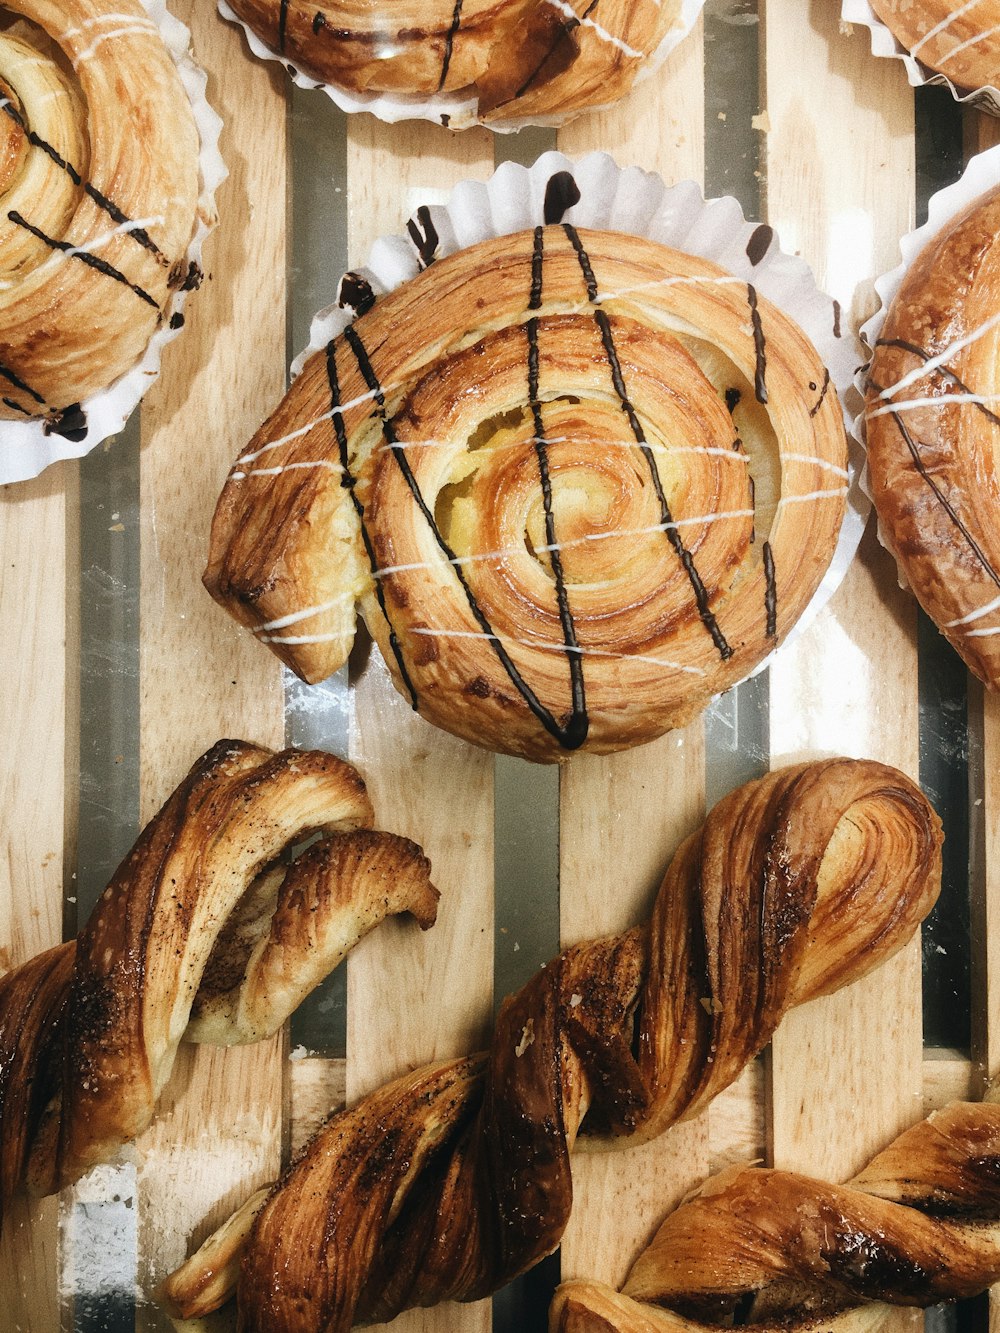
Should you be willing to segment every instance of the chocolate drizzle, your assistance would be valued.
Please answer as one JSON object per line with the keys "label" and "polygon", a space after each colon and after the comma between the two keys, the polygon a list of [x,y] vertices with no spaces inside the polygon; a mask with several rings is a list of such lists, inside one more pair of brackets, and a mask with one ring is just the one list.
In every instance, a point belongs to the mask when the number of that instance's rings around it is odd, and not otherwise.
{"label": "chocolate drizzle", "polygon": [[56,434],[73,442],[79,442],[86,438],[89,429],[87,415],[79,403],[75,403],[68,406],[44,424],[44,434]]}
{"label": "chocolate drizzle", "polygon": [[741,389],[734,387],[726,388],[724,396],[727,409],[731,416],[742,397]]}
{"label": "chocolate drizzle", "polygon": [[761,224],[756,227],[751,236],[746,247],[746,254],[752,266],[756,267],[766,255],[774,238],[773,228],[766,224]]}
{"label": "chocolate drizzle", "polygon": [[763,564],[765,576],[765,597],[766,633],[768,638],[777,639],[777,596],[775,566],[772,549],[769,542],[765,540],[762,545]]}
{"label": "chocolate drizzle", "polygon": [[832,304],[833,308],[833,336],[839,339],[842,335],[841,324],[841,318],[842,310],[841,305],[838,300],[833,300]]}
{"label": "chocolate drizzle", "polygon": [[384,438],[421,513],[445,558],[451,566],[467,600],[472,615],[515,688],[546,730],[563,748],[571,750],[579,747],[586,738],[586,715],[583,727],[575,711],[567,727],[562,727],[538,698],[521,674],[483,612],[454,552],[446,540],[424,498],[397,436],[393,422],[386,412],[384,393],[363,343],[354,326],[349,325],[343,335],[354,355],[363,378],[375,400]]}
{"label": "chocolate drizzle", "polygon": [[535,435],[534,442],[542,489],[546,537],[556,588],[558,609],[570,671],[572,700],[572,713],[564,733],[558,738],[565,749],[575,749],[584,743],[589,729],[586,705],[583,665],[556,535],[551,482],[548,465],[548,446],[539,396],[539,361],[538,320],[533,318],[527,322],[529,393]]}
{"label": "chocolate drizzle", "polygon": [[407,223],[407,231],[418,253],[422,268],[428,268],[434,261],[439,243],[439,236],[428,207],[424,205],[418,208],[415,216],[410,218]]}
{"label": "chocolate drizzle", "polygon": [[51,237],[29,222],[17,210],[9,210],[7,216],[10,221],[29,232],[52,250],[61,252],[79,260],[99,272],[128,287],[143,301],[159,311],[159,304],[148,292],[130,280],[119,270],[106,261],[91,253],[74,247],[70,242]]}
{"label": "chocolate drizzle", "polygon": [[[920,456],[920,445],[909,432],[899,412],[892,410],[890,414],[906,445],[918,473],[931,490],[967,543],[986,573],[996,586],[1000,587],[1000,574],[994,567],[951,503],[925,465]],[[869,380],[870,387],[880,394],[885,390],[873,380]]]}
{"label": "chocolate drizzle", "polygon": [[311,26],[314,35],[318,35],[320,31],[326,24],[326,15],[321,11],[317,11],[314,15]]}
{"label": "chocolate drizzle", "polygon": [[363,506],[356,493],[356,479],[351,471],[347,436],[341,412],[341,396],[336,361],[336,343],[332,341],[327,345],[326,354],[327,375],[331,394],[332,416],[338,447],[341,470],[341,487],[349,492],[359,523],[360,532],[372,572],[376,598],[389,629],[389,641],[402,680],[409,694],[412,707],[416,710],[418,706],[417,695],[409,675],[396,634],[388,613],[382,584],[375,575],[377,563],[370,536],[366,527]]}
{"label": "chocolate drizzle", "polygon": [[596,8],[600,0],[591,0],[582,17],[574,15],[564,16],[560,19],[560,26],[555,38],[539,63],[514,95],[515,99],[519,99],[527,92],[557,51],[560,44],[566,40],[571,32],[581,24]]}
{"label": "chocolate drizzle", "polygon": [[[722,659],[727,661],[734,653],[728,643],[711,608],[709,595],[697,570],[692,554],[686,547],[672,516],[654,455],[647,442],[642,425],[629,398],[610,322],[605,311],[597,307],[594,314],[610,369],[615,390],[636,442],[645,459],[653,484],[660,510],[661,525],[690,582],[700,617]],[[576,252],[591,303],[597,304],[598,287],[591,263],[577,232],[569,223],[562,226]]]}
{"label": "chocolate drizzle", "polygon": [[289,0],[280,0],[279,9],[277,47],[278,51],[283,54],[285,50],[287,21],[289,4]]}
{"label": "chocolate drizzle", "polygon": [[543,226],[536,226],[533,236],[532,280],[529,298],[529,309],[534,311],[540,309],[542,302],[543,277],[544,239],[544,230]]}
{"label": "chocolate drizzle", "polygon": [[4,405],[10,409],[21,413],[29,417],[31,416],[30,411],[14,400],[8,397],[4,396],[0,400]]}
{"label": "chocolate drizzle", "polygon": [[30,386],[12,369],[0,362],[0,376],[18,389],[25,393],[38,404],[44,406],[45,398]]}
{"label": "chocolate drizzle", "polygon": [[[930,353],[918,346],[901,339],[879,339],[876,343],[876,347],[892,347],[909,352],[926,362],[931,359]],[[951,382],[962,392],[975,396],[974,391],[954,372],[945,366],[941,365],[934,368],[934,372]],[[988,418],[995,425],[1000,426],[1000,417],[979,400],[969,404]],[[948,406],[948,397],[942,397],[941,406]]]}
{"label": "chocolate drizzle", "polygon": [[349,271],[341,279],[337,294],[337,303],[340,308],[353,308],[356,317],[366,314],[376,303],[376,295],[369,281],[360,273]]}
{"label": "chocolate drizzle", "polygon": [[549,225],[562,223],[566,212],[579,203],[581,196],[579,185],[569,171],[561,171],[554,174],[547,182],[544,199],[543,215],[545,224]]}
{"label": "chocolate drizzle", "polygon": [[766,372],[766,345],[756,291],[753,286],[748,284],[748,300],[751,313],[756,362],[755,371],[755,396],[760,404],[768,404],[768,395],[765,378]]}
{"label": "chocolate drizzle", "polygon": [[[811,418],[816,416],[819,412],[827,395],[831,381],[830,371],[824,367],[824,377],[817,402],[810,410],[809,414]],[[816,388],[815,384],[811,384],[812,389]]]}
{"label": "chocolate drizzle", "polygon": [[438,92],[442,91],[446,81],[452,57],[455,39],[457,35],[461,24],[463,4],[464,0],[455,0],[454,8],[451,23],[445,38],[442,70],[438,86]]}
{"label": "chocolate drizzle", "polygon": [[69,176],[74,185],[83,188],[85,193],[116,223],[128,229],[126,234],[165,264],[166,258],[144,228],[135,226],[132,221],[121,209],[89,182],[84,182],[79,171],[50,144],[29,128],[23,116],[8,100],[1,108],[26,135],[28,142],[44,153],[62,170]]}

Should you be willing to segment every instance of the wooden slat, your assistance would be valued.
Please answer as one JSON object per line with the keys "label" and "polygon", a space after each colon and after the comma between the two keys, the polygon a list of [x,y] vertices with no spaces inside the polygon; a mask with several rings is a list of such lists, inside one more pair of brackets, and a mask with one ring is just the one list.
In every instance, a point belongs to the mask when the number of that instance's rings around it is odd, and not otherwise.
{"label": "wooden slat", "polygon": [[[76,559],[67,542],[67,484],[72,489],[76,465],[61,463],[34,481],[0,489],[0,619],[6,628],[0,648],[0,672],[4,681],[0,752],[5,757],[0,773],[0,807],[3,811],[3,850],[0,856],[0,974],[61,941],[63,888],[67,671],[74,670],[76,645],[65,641],[67,610],[65,569]],[[3,1329],[55,1329],[59,1328],[57,1199],[36,1203],[20,1199],[9,1210],[0,1247]]]}
{"label": "wooden slat", "polygon": [[[434,880],[442,895],[438,924],[424,936],[410,923],[389,922],[362,943],[348,961],[347,1099],[349,1103],[412,1065],[473,1050],[485,1040],[491,1015],[493,955],[493,768],[490,756],[433,728],[414,713],[393,688],[378,652],[374,650],[355,687],[351,753],[367,780],[384,826],[418,840],[431,858]],[[415,209],[461,179],[489,177],[493,166],[493,142],[488,132],[477,130],[458,135],[420,122],[389,128],[368,117],[354,117],[348,128],[349,254],[352,265],[362,264],[377,235],[399,233]],[[392,1324],[393,1333],[474,1333],[491,1327],[490,1302],[470,1306],[441,1306],[434,1310],[409,1312]]]}
{"label": "wooden slat", "polygon": [[[797,250],[811,263],[821,285],[850,312],[867,301],[868,280],[898,263],[898,237],[911,227],[914,195],[912,98],[900,62],[872,59],[862,32],[850,39],[839,31],[835,6],[804,6],[797,0],[766,0],[767,213],[786,247]],[[791,1013],[774,1039],[771,1067],[771,1143],[775,1164],[842,1180],[922,1112],[920,956],[917,943],[850,990]],[[830,606],[796,645],[781,654],[771,672],[771,748],[774,767],[829,752],[874,757],[918,775],[918,732],[916,692],[915,604],[898,590],[892,561],[869,539]]]}
{"label": "wooden slat", "polygon": [[[222,222],[206,253],[207,282],[191,302],[185,334],[167,350],[162,377],[144,401],[142,423],[141,508],[141,814],[148,820],[200,752],[224,735],[281,747],[283,722],[280,672],[276,662],[209,600],[200,584],[213,505],[233,458],[283,392],[285,380],[285,250],[286,172],[284,71],[248,58],[238,31],[219,21],[213,7],[187,1],[174,9],[193,29],[195,54],[210,76],[210,95],[226,124],[222,147],[232,175],[220,195]],[[154,1127],[138,1142],[140,1282],[147,1290],[254,1188],[275,1175],[280,1165],[282,1096],[281,1039],[231,1051],[183,1048]]]}
{"label": "wooden slat", "polygon": [[[704,815],[704,725],[699,721],[644,748],[605,758],[576,757],[563,769],[560,806],[560,919],[563,944],[622,930],[646,917],[672,851]],[[703,1116],[646,1146],[609,1153],[578,1152],[574,1160],[574,1208],[562,1245],[562,1278],[585,1276],[613,1283],[621,1282],[633,1257],[667,1209],[707,1173],[709,1157],[708,1120]],[[641,86],[616,109],[575,121],[558,134],[558,147],[574,157],[594,149],[611,149],[620,165],[635,163],[660,173],[669,184],[684,179],[704,179],[704,36],[700,22],[659,74]]]}

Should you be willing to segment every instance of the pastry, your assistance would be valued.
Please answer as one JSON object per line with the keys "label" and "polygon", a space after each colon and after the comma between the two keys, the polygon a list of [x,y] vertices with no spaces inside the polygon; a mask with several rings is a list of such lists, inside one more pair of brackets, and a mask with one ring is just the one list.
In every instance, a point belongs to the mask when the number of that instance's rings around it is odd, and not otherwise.
{"label": "pastry", "polygon": [[[373,812],[361,778],[351,766],[323,752],[272,751],[237,741],[221,741],[201,758],[145,830],[116,873],[79,938],[45,952],[0,979],[0,1222],[12,1194],[23,1186],[45,1195],[71,1183],[148,1126],[182,1040],[223,1044],[255,1041],[276,1032],[294,1008],[362,936],[388,915],[409,911],[425,929],[435,920],[437,899],[421,849],[405,839],[372,830]],[[278,859],[315,831],[323,835],[295,861]]]}
{"label": "pastry", "polygon": [[910,54],[931,70],[944,75],[959,88],[969,90],[1000,85],[1000,0],[871,0],[873,9]]}
{"label": "pastry", "polygon": [[320,4],[296,0],[232,0],[232,10],[277,54],[295,64],[311,77],[353,93],[425,98],[447,93],[478,99],[479,117],[487,123],[567,115],[589,107],[609,105],[627,92],[666,36],[681,23],[681,0],[636,4],[629,0],[541,0],[394,0],[393,4],[363,0],[324,0]]}
{"label": "pastry", "polygon": [[[473,743],[538,760],[562,759],[577,748],[605,752],[642,743],[691,720],[715,695],[746,676],[783,639],[811,599],[834,552],[845,509],[848,473],[842,414],[830,377],[806,336],[753,287],[709,263],[641,238],[553,225],[480,243],[436,261],[434,221],[426,211],[411,225],[428,269],[380,299],[354,280],[349,297],[363,313],[324,351],[311,356],[281,404],[235,462],[216,509],[205,581],[210,593],[308,682],[320,681],[344,663],[354,640],[357,604],[401,692],[422,716]],[[558,203],[559,175],[551,180],[547,202]]]}
{"label": "pastry", "polygon": [[846,1185],[837,1186],[786,1171],[734,1167],[713,1178],[667,1217],[649,1246],[639,1255],[620,1293],[598,1282],[568,1282],[557,1290],[550,1313],[550,1333],[694,1333],[739,1323],[762,1331],[813,1327],[833,1333],[856,1333],[881,1326],[893,1305],[924,1307],[977,1295],[1000,1278],[1000,1190],[994,1164],[1000,1151],[1000,1108],[993,1093],[982,1103],[955,1103],[903,1133]]}
{"label": "pastry", "polygon": [[983,197],[940,232],[913,263],[887,314],[868,375],[866,423],[870,481],[883,536],[923,608],[977,676],[994,689],[1000,687],[1000,479],[996,450],[1000,431],[1000,241],[1000,187]]}
{"label": "pastry", "polygon": [[175,1313],[188,1317],[209,1313],[223,1298],[217,1274],[238,1272],[239,1327],[247,1333],[342,1333],[356,1322],[382,1322],[406,1308],[483,1297],[554,1250],[567,1223],[572,1195],[569,1158],[582,1124],[605,1148],[649,1138],[700,1109],[731,1082],[768,1040],[787,1008],[839,988],[876,966],[907,942],[936,897],[940,878],[940,825],[920,790],[899,772],[874,762],[833,759],[791,768],[741,788],[719,804],[672,860],[648,925],[568,949],[502,1005],[489,1054],[418,1068],[331,1119],[269,1196],[260,1197],[167,1280],[162,1295]]}
{"label": "pastry", "polygon": [[189,101],[155,23],[135,0],[4,0],[0,27],[0,421],[42,420],[48,430],[79,441],[87,434],[86,400],[111,384],[139,360],[152,334],[164,323],[173,291],[197,284],[201,275],[185,260],[199,213],[199,141]]}

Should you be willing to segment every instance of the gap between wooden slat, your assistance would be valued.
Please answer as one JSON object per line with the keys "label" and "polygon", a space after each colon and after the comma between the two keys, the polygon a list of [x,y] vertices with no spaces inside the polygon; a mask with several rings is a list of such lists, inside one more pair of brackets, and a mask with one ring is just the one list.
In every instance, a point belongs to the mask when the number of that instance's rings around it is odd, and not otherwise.
{"label": "gap between wooden slat", "polygon": [[[476,1049],[487,1038],[492,1004],[493,938],[493,792],[492,757],[426,724],[395,691],[377,651],[355,656],[351,756],[366,777],[382,826],[418,840],[431,858],[434,880],[442,895],[437,926],[422,936],[411,923],[388,922],[364,941],[348,960],[348,984],[346,1093],[351,1102],[412,1066]],[[457,135],[418,121],[391,127],[366,116],[356,116],[348,124],[349,255],[352,265],[363,265],[371,244],[379,235],[400,233],[419,204],[438,202],[452,185],[465,178],[488,178],[494,162],[490,133],[478,129]],[[407,1312],[391,1325],[393,1333],[483,1333],[491,1326],[489,1301]]]}

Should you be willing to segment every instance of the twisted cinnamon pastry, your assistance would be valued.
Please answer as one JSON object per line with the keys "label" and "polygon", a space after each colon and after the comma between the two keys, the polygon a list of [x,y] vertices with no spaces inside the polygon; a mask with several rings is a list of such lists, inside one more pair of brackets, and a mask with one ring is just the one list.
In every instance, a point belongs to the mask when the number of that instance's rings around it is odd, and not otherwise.
{"label": "twisted cinnamon pastry", "polygon": [[1000,359],[997,354],[1000,319],[1000,188],[981,198],[938,235],[915,261],[887,314],[869,372],[866,418],[870,481],[882,532],[920,603],[974,673],[994,689],[1000,687],[1000,477],[996,454],[1000,431]]}
{"label": "twisted cinnamon pastry", "polygon": [[115,380],[139,360],[152,334],[160,326],[171,291],[201,280],[184,259],[195,229],[199,194],[198,137],[188,99],[157,27],[137,0],[3,0],[0,21],[0,420],[43,419],[49,429],[76,441],[85,437],[88,424],[80,403]]}
{"label": "twisted cinnamon pastry", "polygon": [[787,1009],[859,978],[906,943],[937,895],[940,873],[940,824],[923,795],[903,774],[874,762],[834,759],[788,769],[741,788],[721,803],[672,859],[649,925],[568,949],[501,1007],[490,1053],[412,1071],[329,1121],[270,1195],[257,1197],[165,1283],[163,1294],[174,1312],[191,1318],[217,1308],[238,1274],[239,1328],[247,1333],[340,1333],[356,1322],[385,1321],[407,1307],[482,1298],[556,1248],[573,1199],[569,1159],[582,1122],[608,1146],[650,1137],[697,1111],[726,1086],[766,1043]]}
{"label": "twisted cinnamon pastry", "polygon": [[1000,84],[1000,0],[872,0],[873,9],[907,50],[932,70],[945,75],[958,87],[971,90]]}
{"label": "twisted cinnamon pastry", "polygon": [[[364,934],[389,915],[410,911],[424,929],[434,923],[437,900],[426,857],[408,840],[370,829],[374,812],[356,770],[326,753],[289,750],[278,754],[240,741],[220,741],[201,758],[145,830],[116,873],[79,938],[44,953],[0,979],[0,1219],[13,1192],[26,1184],[35,1193],[51,1193],[72,1182],[148,1126],[182,1039],[226,1045],[254,1041],[274,1033],[300,1001]],[[323,836],[289,866],[277,858],[316,831]]]}
{"label": "twisted cinnamon pastry", "polygon": [[557,1290],[550,1313],[550,1333],[699,1333],[735,1322],[759,1331],[819,1326],[839,1333],[877,1327],[887,1313],[886,1305],[924,1306],[975,1296],[1000,1278],[1000,1107],[993,1092],[984,1103],[955,1103],[903,1133],[845,1186],[837,1186],[785,1171],[733,1167],[713,1178],[667,1218],[633,1267],[621,1291],[590,1281],[568,1282]]}
{"label": "twisted cinnamon pastry", "polygon": [[494,0],[402,0],[372,4],[370,0],[232,0],[232,8],[274,52],[291,60],[311,76],[353,92],[425,97],[448,93],[478,98],[479,117],[487,123],[542,116],[563,116],[593,106],[605,106],[625,94],[666,36],[681,23],[681,0]]}
{"label": "twisted cinnamon pastry", "polygon": [[[599,753],[645,742],[687,721],[765,658],[805,609],[831,559],[844,513],[847,475],[844,429],[836,391],[806,336],[751,286],[706,262],[634,236],[584,231],[565,224],[490,240],[455,253],[377,301],[360,287],[351,297],[366,312],[308,362],[281,404],[236,462],[217,505],[205,582],[211,594],[307,681],[320,681],[345,662],[354,637],[357,602],[404,697],[428,720],[476,744],[549,762],[583,746]],[[561,210],[572,180],[562,172],[549,183],[548,204]],[[419,219],[425,258],[431,260],[436,234],[429,213]]]}

